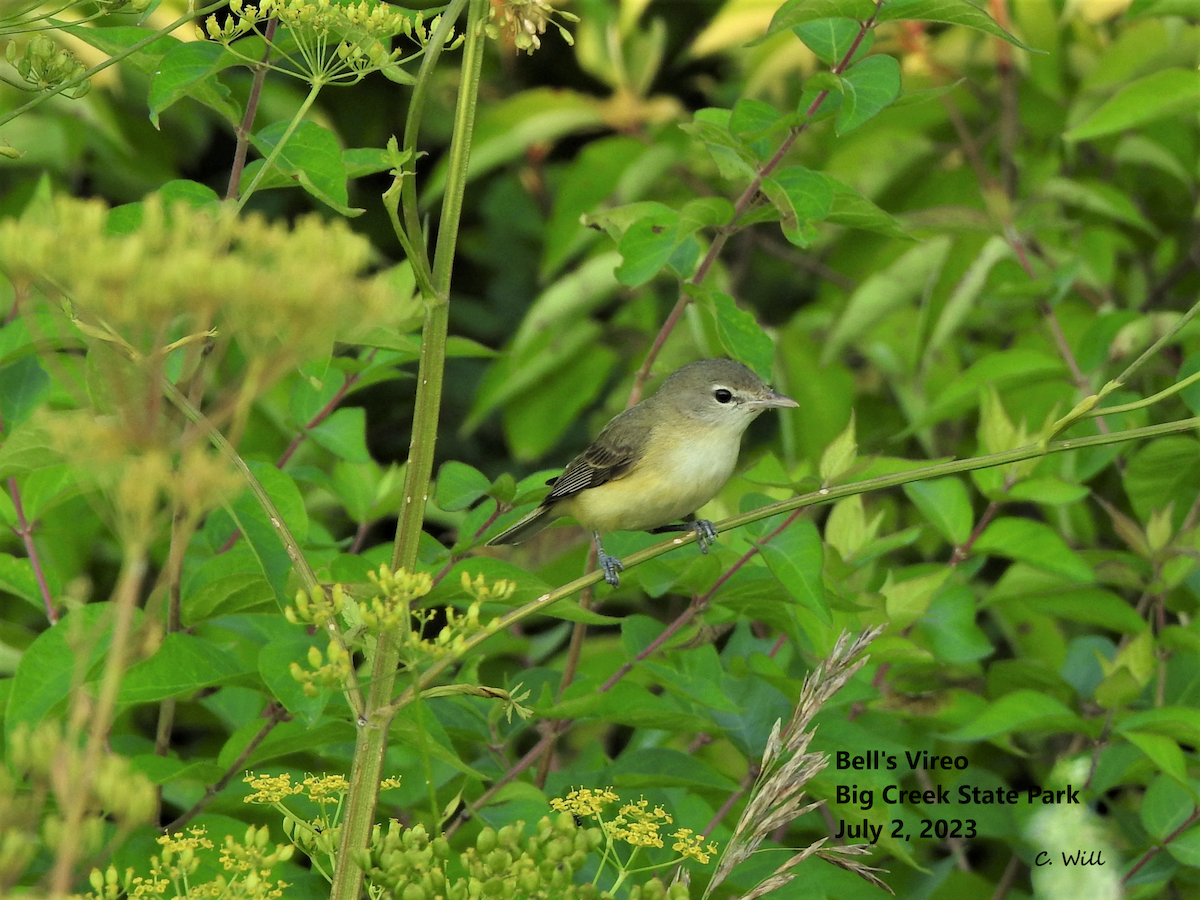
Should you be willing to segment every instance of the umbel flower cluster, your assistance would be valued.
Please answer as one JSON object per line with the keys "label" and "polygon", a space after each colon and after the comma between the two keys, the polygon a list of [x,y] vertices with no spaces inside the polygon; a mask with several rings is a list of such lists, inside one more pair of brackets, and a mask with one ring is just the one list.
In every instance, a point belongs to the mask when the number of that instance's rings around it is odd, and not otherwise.
{"label": "umbel flower cluster", "polygon": [[186,835],[182,831],[156,839],[162,850],[150,859],[149,876],[135,875],[132,868],[122,873],[110,865],[106,871],[93,870],[89,879],[92,891],[84,896],[84,900],[118,900],[123,897],[137,898],[184,897],[245,898],[249,900],[274,900],[283,896],[288,884],[273,878],[273,869],[293,856],[293,845],[269,845],[269,829],[250,826],[241,841],[227,835],[219,850],[219,864],[224,872],[208,882],[197,883],[195,876],[205,855],[215,848],[204,827],[191,827]]}
{"label": "umbel flower cluster", "polygon": [[[464,875],[452,874],[461,868],[450,863],[450,845],[443,837],[430,838],[423,825],[405,829],[393,820],[386,830],[377,826],[369,849],[358,860],[372,886],[389,900],[471,900],[478,897],[521,900],[607,900],[615,895],[593,883],[575,884],[575,876],[584,866],[589,856],[602,848],[606,840],[600,828],[579,826],[571,814],[564,812],[552,818],[542,817],[528,834],[523,821],[499,828],[484,827],[471,847],[457,856]],[[631,900],[687,900],[688,890],[681,882],[668,888],[656,877],[632,886],[626,896]]]}
{"label": "umbel flower cluster", "polygon": [[[23,51],[19,51],[16,42],[9,42],[5,51],[7,61],[12,65],[31,91],[42,91],[54,88],[81,75],[86,69],[70,50],[61,47],[47,35],[36,35],[24,45]],[[76,99],[86,94],[90,88],[90,81],[84,80],[63,92],[68,97]]]}
{"label": "umbel flower cluster", "polygon": [[[257,5],[244,4],[241,0],[231,0],[228,17],[222,22],[212,15],[205,21],[203,36],[223,44],[240,57],[235,41],[252,33],[266,38],[266,23],[274,18],[296,45],[296,53],[288,52],[284,41],[271,42],[278,55],[292,64],[292,68],[275,67],[279,71],[312,81],[354,83],[371,71],[381,71],[396,81],[411,81],[397,67],[406,60],[402,49],[390,49],[392,37],[404,36],[421,48],[426,46],[440,22],[440,16],[426,22],[422,13],[413,13],[373,0],[341,4],[332,0],[259,0]],[[457,46],[462,39],[451,34],[446,41],[449,47]],[[243,56],[258,65],[262,60]]]}
{"label": "umbel flower cluster", "polygon": [[164,337],[214,331],[237,340],[245,354],[265,369],[289,366],[331,346],[334,340],[354,338],[346,323],[383,324],[408,311],[384,277],[365,274],[374,257],[370,243],[339,220],[327,222],[315,215],[298,218],[292,226],[255,215],[238,216],[229,208],[212,203],[198,208],[181,202],[169,207],[155,194],[140,204],[141,224],[127,233],[110,227],[110,212],[103,202],[62,197],[38,214],[0,222],[0,266],[16,287],[36,285],[49,297],[58,299],[85,336],[133,349],[145,356],[169,350]]}

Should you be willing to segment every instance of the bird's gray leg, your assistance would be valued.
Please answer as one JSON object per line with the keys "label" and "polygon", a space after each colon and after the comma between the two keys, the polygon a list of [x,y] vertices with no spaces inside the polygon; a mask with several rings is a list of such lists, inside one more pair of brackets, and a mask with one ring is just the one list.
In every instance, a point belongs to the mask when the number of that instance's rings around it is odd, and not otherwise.
{"label": "bird's gray leg", "polygon": [[593,532],[594,541],[597,551],[597,558],[598,564],[604,575],[604,580],[612,587],[618,587],[620,582],[619,574],[624,568],[620,561],[617,557],[609,555],[604,551],[599,533]]}
{"label": "bird's gray leg", "polygon": [[702,553],[707,553],[710,545],[715,542],[718,534],[716,527],[710,520],[699,520],[690,514],[682,523],[669,524],[651,529],[651,533],[660,533],[694,531],[697,537],[697,542]]}
{"label": "bird's gray leg", "polygon": [[696,532],[697,542],[702,553],[707,553],[710,545],[716,541],[718,532],[713,522],[709,520],[697,519],[690,523],[690,529]]}

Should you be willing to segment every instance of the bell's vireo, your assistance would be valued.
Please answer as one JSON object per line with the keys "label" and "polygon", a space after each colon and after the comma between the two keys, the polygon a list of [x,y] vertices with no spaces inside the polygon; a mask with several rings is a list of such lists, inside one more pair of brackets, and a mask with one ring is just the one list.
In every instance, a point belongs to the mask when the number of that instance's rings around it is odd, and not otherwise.
{"label": "bell's vireo", "polygon": [[654,395],[615,416],[586,450],[569,463],[561,475],[547,483],[553,488],[538,507],[487,543],[491,545],[521,543],[559,517],[572,516],[593,535],[605,581],[617,587],[622,563],[602,549],[601,534],[619,530],[675,531],[694,530],[702,553],[717,536],[715,526],[708,520],[694,520],[694,512],[715,496],[731,476],[738,458],[741,436],[752,421],[766,409],[799,406],[794,400],[774,391],[747,367],[728,359],[706,359],[686,365],[669,376]]}

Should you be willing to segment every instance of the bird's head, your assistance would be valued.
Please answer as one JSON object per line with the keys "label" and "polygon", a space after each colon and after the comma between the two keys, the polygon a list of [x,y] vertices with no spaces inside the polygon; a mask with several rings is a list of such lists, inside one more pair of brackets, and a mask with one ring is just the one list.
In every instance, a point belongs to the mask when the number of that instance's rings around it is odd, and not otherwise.
{"label": "bird's head", "polygon": [[655,396],[656,402],[668,403],[683,415],[741,433],[762,411],[773,408],[798,407],[797,401],[775,391],[761,380],[752,370],[738,362],[722,359],[704,359],[682,367],[664,381]]}

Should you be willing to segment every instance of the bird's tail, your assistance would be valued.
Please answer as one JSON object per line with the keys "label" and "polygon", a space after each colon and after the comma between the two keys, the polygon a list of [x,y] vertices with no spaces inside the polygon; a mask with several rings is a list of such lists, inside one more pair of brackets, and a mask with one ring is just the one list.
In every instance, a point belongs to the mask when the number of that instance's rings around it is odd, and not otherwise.
{"label": "bird's tail", "polygon": [[550,508],[546,506],[539,506],[507,529],[491,539],[487,542],[488,546],[520,543],[528,539],[548,525],[553,519]]}

